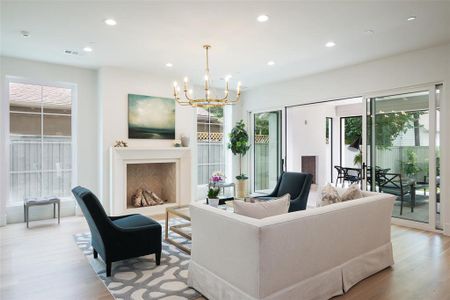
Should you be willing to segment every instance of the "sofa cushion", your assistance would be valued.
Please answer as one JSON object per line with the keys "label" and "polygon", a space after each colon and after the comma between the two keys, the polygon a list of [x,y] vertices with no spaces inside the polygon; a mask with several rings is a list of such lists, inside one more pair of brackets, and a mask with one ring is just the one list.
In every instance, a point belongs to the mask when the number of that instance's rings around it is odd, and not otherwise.
{"label": "sofa cushion", "polygon": [[338,192],[336,188],[329,183],[323,187],[321,194],[322,198],[321,199],[321,206],[323,206],[339,202],[341,202],[341,197]]}
{"label": "sofa cushion", "polygon": [[272,216],[284,214],[288,213],[290,202],[290,195],[286,194],[279,198],[272,200],[255,202],[255,203],[246,202],[237,200],[233,201],[234,211],[237,214],[246,216],[258,219],[260,219]]}
{"label": "sofa cushion", "polygon": [[343,194],[341,196],[341,201],[345,201],[358,199],[363,198],[363,195],[361,190],[360,189],[358,184],[351,184],[349,188],[345,190]]}

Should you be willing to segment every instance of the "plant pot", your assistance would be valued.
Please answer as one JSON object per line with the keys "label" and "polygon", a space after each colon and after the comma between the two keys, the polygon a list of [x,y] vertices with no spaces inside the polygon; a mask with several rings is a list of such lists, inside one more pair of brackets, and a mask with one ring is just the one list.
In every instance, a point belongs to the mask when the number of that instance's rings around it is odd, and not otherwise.
{"label": "plant pot", "polygon": [[249,180],[245,179],[237,179],[236,186],[236,197],[240,199],[242,199],[246,197],[247,195],[247,185],[248,187],[247,181]]}
{"label": "plant pot", "polygon": [[208,202],[210,206],[214,207],[218,207],[219,203],[219,198],[208,198]]}

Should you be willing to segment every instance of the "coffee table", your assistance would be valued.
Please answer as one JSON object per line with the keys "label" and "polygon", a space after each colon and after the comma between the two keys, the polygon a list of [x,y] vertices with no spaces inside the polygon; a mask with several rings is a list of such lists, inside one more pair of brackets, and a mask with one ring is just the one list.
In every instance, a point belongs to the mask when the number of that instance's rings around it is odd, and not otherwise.
{"label": "coffee table", "polygon": [[[192,236],[191,233],[183,229],[183,228],[191,226],[191,219],[190,215],[189,206],[183,206],[179,207],[170,207],[166,208],[165,227],[165,241],[173,245],[179,249],[191,255],[191,251],[188,247],[169,238],[169,230],[174,232],[188,240],[192,240]],[[171,216],[179,217],[190,222],[186,223],[169,226],[169,220]]]}

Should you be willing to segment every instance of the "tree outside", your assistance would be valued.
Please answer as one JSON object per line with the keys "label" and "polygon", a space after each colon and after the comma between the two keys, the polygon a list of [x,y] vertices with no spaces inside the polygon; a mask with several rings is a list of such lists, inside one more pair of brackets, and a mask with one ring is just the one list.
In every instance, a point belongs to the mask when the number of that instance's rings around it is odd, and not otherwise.
{"label": "tree outside", "polygon": [[[376,133],[377,149],[386,149],[392,146],[396,138],[402,133],[406,133],[408,129],[414,128],[415,132],[415,145],[419,147],[420,143],[419,129],[420,127],[418,120],[422,112],[405,112],[401,113],[378,114],[375,118],[376,126]],[[358,117],[345,118],[345,144],[349,145],[355,141],[358,138],[362,136],[362,117],[358,116]],[[368,139],[367,143],[370,144],[371,140],[371,120],[369,117],[368,122]]]}

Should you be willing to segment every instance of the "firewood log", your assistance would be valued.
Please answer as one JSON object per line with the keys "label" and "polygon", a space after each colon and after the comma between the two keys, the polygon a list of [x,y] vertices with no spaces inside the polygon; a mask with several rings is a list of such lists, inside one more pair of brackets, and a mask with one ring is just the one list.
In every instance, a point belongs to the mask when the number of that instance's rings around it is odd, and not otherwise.
{"label": "firewood log", "polygon": [[159,203],[159,205],[164,203],[164,201],[153,192],[150,192],[153,199],[158,205]]}
{"label": "firewood log", "polygon": [[152,192],[147,190],[144,190],[143,194],[147,203],[148,206],[152,206],[157,205],[157,202],[153,200],[152,196],[151,195]]}
{"label": "firewood log", "polygon": [[132,197],[132,202],[135,207],[139,207],[143,206],[142,203],[143,193],[142,189],[138,189],[134,195]]}

